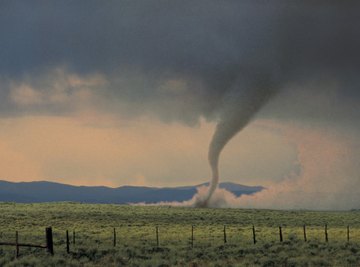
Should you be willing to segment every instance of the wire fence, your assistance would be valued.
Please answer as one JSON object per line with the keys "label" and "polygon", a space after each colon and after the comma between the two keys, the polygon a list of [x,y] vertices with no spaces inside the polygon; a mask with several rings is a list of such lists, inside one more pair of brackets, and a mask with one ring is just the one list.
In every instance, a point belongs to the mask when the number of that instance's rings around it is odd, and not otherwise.
{"label": "wire fence", "polygon": [[263,244],[269,242],[308,242],[312,241],[328,243],[337,242],[356,242],[360,243],[360,228],[352,228],[349,226],[340,227],[303,225],[296,227],[292,226],[290,227],[281,225],[277,227],[269,226],[258,226],[253,225],[249,226],[225,225],[190,225],[186,226],[182,225],[141,225],[135,226],[131,225],[111,228],[89,229],[89,231],[64,230],[54,229],[54,232],[51,227],[45,228],[45,235],[38,232],[33,233],[29,231],[24,232],[18,231],[12,232],[0,232],[0,246],[6,246],[15,247],[16,256],[19,256],[21,250],[27,253],[37,252],[40,249],[46,249],[47,252],[52,255],[58,251],[69,253],[74,252],[77,248],[91,245],[116,248],[126,246],[149,247],[187,247],[190,249],[196,247],[207,247],[224,245],[239,246],[248,246],[258,244]]}

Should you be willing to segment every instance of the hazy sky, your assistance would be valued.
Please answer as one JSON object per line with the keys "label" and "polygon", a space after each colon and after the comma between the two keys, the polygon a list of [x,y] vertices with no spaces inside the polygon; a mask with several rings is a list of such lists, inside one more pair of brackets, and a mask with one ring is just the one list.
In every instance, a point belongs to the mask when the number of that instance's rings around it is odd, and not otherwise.
{"label": "hazy sky", "polygon": [[[303,192],[315,187],[316,192],[337,190],[332,185],[341,178],[344,191],[359,185],[358,159],[359,149],[360,51],[359,16],[360,4],[356,1],[251,1],[137,1],[0,1],[0,179],[15,181],[47,180],[80,185],[101,185],[118,186],[126,184],[156,186],[171,186],[195,184],[208,181],[211,175],[207,158],[208,148],[217,122],[229,115],[232,119],[243,115],[242,105],[253,111],[250,124],[226,145],[220,160],[221,180],[253,185],[273,186],[286,183]],[[260,104],[256,101],[271,91],[271,96]],[[327,185],[317,186],[322,177],[326,177]],[[319,162],[315,171],[308,166],[313,162]]]}

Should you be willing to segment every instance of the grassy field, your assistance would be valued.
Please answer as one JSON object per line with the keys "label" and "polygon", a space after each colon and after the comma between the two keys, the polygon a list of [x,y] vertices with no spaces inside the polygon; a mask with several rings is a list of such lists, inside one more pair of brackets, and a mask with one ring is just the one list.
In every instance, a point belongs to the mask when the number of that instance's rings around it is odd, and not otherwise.
{"label": "grassy field", "polygon": [[[20,248],[20,258],[15,258],[15,247],[0,246],[0,266],[164,266],[360,266],[360,212],[355,211],[349,212],[278,211],[264,210],[175,208],[171,207],[147,207],[112,205],[96,205],[73,203],[28,204],[0,203],[0,242],[14,242],[15,231],[19,231],[19,242],[45,244],[45,227],[52,226],[54,232],[55,256],[48,255],[44,249]],[[66,254],[66,230],[76,233],[76,243],[70,246],[71,254]],[[253,245],[252,227],[253,223],[256,228],[257,243]],[[324,224],[328,225],[329,242],[325,243]],[[303,242],[303,224],[307,225],[307,242]],[[282,225],[284,242],[279,242],[279,225]],[[117,246],[113,247],[113,227],[117,232]],[[155,227],[159,226],[159,248],[156,242]],[[350,224],[350,242],[347,242],[346,226]],[[191,241],[191,228],[194,224],[194,243],[192,248]],[[226,225],[227,244],[224,243],[224,225]]]}

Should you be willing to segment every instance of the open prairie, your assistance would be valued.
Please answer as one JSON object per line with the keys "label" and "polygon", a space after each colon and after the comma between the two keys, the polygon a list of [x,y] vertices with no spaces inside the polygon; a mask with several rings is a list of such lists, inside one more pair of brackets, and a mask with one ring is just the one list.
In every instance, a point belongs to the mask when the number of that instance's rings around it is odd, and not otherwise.
{"label": "open prairie", "polygon": [[[14,242],[16,230],[19,236],[19,243],[45,244],[45,228],[51,226],[53,230],[54,248],[53,257],[45,249],[20,247],[19,258],[15,258],[15,246],[0,246],[0,266],[173,266],[345,266],[358,266],[360,262],[360,212],[356,211],[343,212],[287,211],[229,209],[203,209],[164,207],[112,205],[98,205],[70,203],[25,204],[3,203],[0,206],[0,242]],[[66,230],[69,231],[70,254],[66,250]],[[281,227],[284,242],[280,242],[279,226]],[[325,223],[328,229],[328,243],[325,237]],[[253,225],[255,226],[255,234],[256,244],[254,244]],[[304,239],[304,223],[306,227],[306,243]],[[347,225],[350,229],[348,243]],[[116,233],[114,245],[114,227]],[[158,228],[158,237],[155,235]]]}

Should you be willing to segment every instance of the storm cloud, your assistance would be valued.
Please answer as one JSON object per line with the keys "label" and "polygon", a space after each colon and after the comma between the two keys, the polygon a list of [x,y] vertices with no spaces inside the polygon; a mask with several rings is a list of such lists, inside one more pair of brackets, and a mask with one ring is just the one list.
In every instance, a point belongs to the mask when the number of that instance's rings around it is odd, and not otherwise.
{"label": "storm cloud", "polygon": [[[180,121],[190,125],[196,124],[201,116],[213,121],[220,116],[227,98],[233,94],[235,84],[240,81],[245,84],[254,79],[269,79],[272,87],[281,92],[262,114],[266,116],[305,117],[318,116],[326,119],[357,118],[359,113],[347,104],[360,99],[358,71],[360,67],[359,3],[354,1],[248,1],[110,1],[103,3],[96,1],[31,1],[2,1],[0,5],[0,17],[1,47],[0,51],[1,103],[1,114],[17,114],[21,112],[64,112],[74,109],[81,99],[72,96],[78,94],[79,86],[68,82],[70,76],[74,75],[83,80],[101,77],[103,83],[81,84],[81,90],[87,89],[108,109],[130,116],[155,115],[166,121]],[[60,80],[63,80],[63,93],[70,102],[52,102],[50,97],[42,97],[42,101],[20,107],[13,97],[22,85],[32,88],[35,95],[55,94]],[[319,106],[320,102],[334,102],[330,110]]]}

